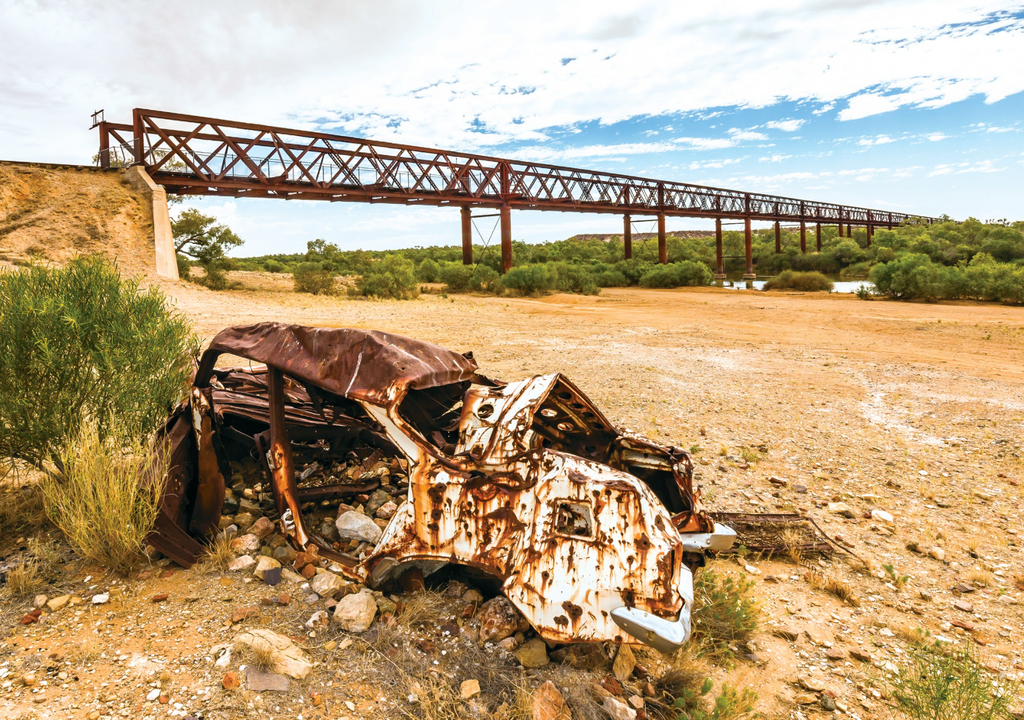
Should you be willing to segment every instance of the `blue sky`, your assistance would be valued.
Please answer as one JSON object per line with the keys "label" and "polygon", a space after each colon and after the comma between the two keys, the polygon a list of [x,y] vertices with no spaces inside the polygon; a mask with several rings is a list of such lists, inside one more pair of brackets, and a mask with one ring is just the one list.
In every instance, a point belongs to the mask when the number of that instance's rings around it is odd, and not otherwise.
{"label": "blue sky", "polygon": [[[548,3],[378,2],[374,3],[180,2],[174,15],[140,14],[135,3],[113,1],[97,4],[13,1],[0,8],[0,106],[0,158],[87,163],[97,144],[87,116],[103,106],[109,119],[128,118],[132,106],[148,107],[348,134],[885,209],[986,219],[1024,217],[1024,4],[933,0],[822,0],[771,4],[723,2],[699,10],[682,3]],[[380,248],[458,242],[457,210],[214,198],[192,203],[231,225],[247,242],[238,254],[302,251],[307,241],[320,236],[347,248]],[[516,211],[512,235],[528,241],[560,239],[579,232],[618,232],[618,217]],[[706,221],[670,220],[670,229],[710,227]],[[491,221],[483,220],[478,229],[488,236]],[[116,42],[99,42],[115,28]]]}

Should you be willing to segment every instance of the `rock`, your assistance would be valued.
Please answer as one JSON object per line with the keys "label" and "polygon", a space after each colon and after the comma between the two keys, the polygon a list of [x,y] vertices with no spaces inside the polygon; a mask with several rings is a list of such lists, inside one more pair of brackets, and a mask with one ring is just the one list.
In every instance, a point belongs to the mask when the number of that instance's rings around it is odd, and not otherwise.
{"label": "rock", "polygon": [[159,593],[151,596],[151,603],[158,603],[165,602],[169,597],[168,593]]}
{"label": "rock", "polygon": [[246,667],[246,689],[250,691],[259,692],[267,691],[280,692],[288,692],[290,688],[290,683],[289,678],[282,674],[271,672],[264,672],[252,667]]}
{"label": "rock", "polygon": [[522,645],[515,653],[517,659],[523,667],[530,668],[537,668],[545,666],[549,663],[546,644],[541,638],[533,638]]}
{"label": "rock", "polygon": [[34,674],[30,672],[25,674],[20,678],[24,686],[29,687],[36,685],[36,678]]}
{"label": "rock", "polygon": [[348,511],[339,515],[335,523],[339,536],[342,540],[358,540],[376,544],[382,536],[382,529],[368,517],[355,511]]}
{"label": "rock", "polygon": [[919,591],[919,596],[922,601],[929,602],[933,601],[933,595],[925,590]]}
{"label": "rock", "polygon": [[976,592],[976,588],[974,586],[964,583],[959,583],[952,588],[953,592],[963,594],[968,594]]}
{"label": "rock", "polygon": [[301,650],[287,637],[267,629],[260,628],[247,631],[237,636],[234,641],[236,645],[243,645],[250,648],[267,647],[271,648],[273,659],[273,667],[275,671],[289,676],[296,679],[302,679],[306,677],[312,668],[312,664]]}
{"label": "rock", "polygon": [[51,612],[55,612],[67,605],[71,598],[71,595],[63,595],[50,599],[46,604],[47,609]]}
{"label": "rock", "polygon": [[391,500],[389,494],[382,489],[378,488],[369,497],[364,506],[365,515],[371,517],[375,515],[377,510]]}
{"label": "rock", "polygon": [[839,661],[845,659],[845,653],[841,649],[837,648],[830,648],[826,650],[826,656],[828,660],[835,661]]}
{"label": "rock", "polygon": [[240,531],[248,530],[254,523],[254,516],[249,512],[244,512],[236,515],[233,520],[233,524],[237,526]]}
{"label": "rock", "polygon": [[798,682],[800,686],[812,692],[821,692],[825,690],[825,683],[820,679],[811,675],[804,675],[799,678]]}
{"label": "rock", "polygon": [[445,596],[449,598],[454,599],[462,597],[468,589],[467,585],[456,580],[450,580],[447,585],[445,591]]}
{"label": "rock", "polygon": [[394,516],[399,506],[393,501],[389,500],[376,510],[375,517],[380,519],[389,520]]}
{"label": "rock", "polygon": [[304,626],[312,630],[323,628],[328,624],[330,618],[327,612],[322,610],[320,610],[313,613],[313,615],[306,622]]}
{"label": "rock", "polygon": [[262,579],[265,572],[272,569],[276,569],[282,567],[279,561],[271,557],[264,555],[260,555],[252,574]]}
{"label": "rock", "polygon": [[602,707],[613,720],[634,720],[637,716],[637,712],[625,703],[614,697],[610,696],[605,698]]}
{"label": "rock", "polygon": [[770,484],[781,487],[785,487],[789,482],[785,479],[774,476],[769,476],[768,480]]}
{"label": "rock", "polygon": [[297,573],[287,568],[283,568],[281,574],[283,580],[291,583],[300,584],[305,582],[305,578]]}
{"label": "rock", "polygon": [[834,699],[827,694],[823,693],[820,698],[820,704],[822,708],[826,711],[830,712],[836,710],[836,704]]}
{"label": "rock", "polygon": [[628,704],[630,705],[638,711],[643,709],[645,704],[643,697],[639,695],[631,695],[627,700]]}
{"label": "rock", "polygon": [[260,540],[255,534],[247,534],[234,538],[231,542],[231,547],[234,552],[241,554],[258,554],[260,547]]}
{"label": "rock", "polygon": [[465,602],[479,605],[483,603],[483,595],[478,590],[470,588],[463,594],[461,599]]}
{"label": "rock", "polygon": [[828,509],[830,513],[847,518],[854,518],[856,516],[850,506],[842,502],[832,502],[828,504]]}
{"label": "rock", "polygon": [[503,596],[498,596],[486,602],[481,606],[477,616],[480,621],[480,641],[484,643],[490,641],[495,642],[503,639],[513,634],[518,629],[520,617],[518,612],[509,600]]}
{"label": "rock", "polygon": [[794,483],[793,490],[801,494],[806,494],[808,490],[807,486],[803,484],[798,483]]}
{"label": "rock", "polygon": [[281,582],[283,569],[280,566],[276,567],[268,568],[261,573],[264,583],[270,586],[275,586]]}
{"label": "rock", "polygon": [[[225,647],[219,646],[224,648],[217,659],[214,663],[216,667],[224,668],[230,665],[232,658],[231,648],[230,645]],[[218,650],[215,646],[214,651]]]}
{"label": "rock", "polygon": [[943,549],[937,546],[932,548],[928,551],[928,555],[937,560],[941,561],[945,561],[945,554]]}
{"label": "rock", "polygon": [[799,693],[794,698],[794,702],[799,705],[809,705],[814,704],[817,700],[817,696],[812,694],[804,693]]}
{"label": "rock", "polygon": [[95,594],[91,599],[91,603],[95,605],[106,604],[109,600],[109,593]]}
{"label": "rock", "polygon": [[531,720],[571,720],[571,713],[558,689],[549,679],[540,686],[533,692]]}
{"label": "rock", "polygon": [[551,657],[554,661],[583,670],[594,670],[607,667],[608,659],[599,643],[580,643],[561,647],[551,653]]}
{"label": "rock", "polygon": [[274,523],[265,517],[259,517],[249,529],[249,532],[254,535],[259,539],[262,540],[271,534],[275,529]]}
{"label": "rock", "polygon": [[966,613],[973,613],[974,609],[973,604],[964,600],[959,600],[953,603],[954,608]]}
{"label": "rock", "polygon": [[871,518],[878,521],[888,524],[894,524],[894,517],[889,512],[879,509],[873,509],[871,512]]}
{"label": "rock", "polygon": [[243,555],[237,558],[236,558],[229,563],[228,568],[229,571],[236,572],[245,570],[255,565],[256,561],[249,555]]}
{"label": "rock", "polygon": [[33,608],[40,608],[44,607],[47,603],[49,598],[45,594],[35,595],[33,602]]}
{"label": "rock", "polygon": [[369,629],[372,624],[377,612],[377,605],[370,590],[365,588],[358,593],[349,595],[341,599],[335,608],[333,620],[341,626],[346,632],[361,633]]}
{"label": "rock", "polygon": [[613,674],[620,683],[626,683],[632,674],[635,667],[635,659],[632,651],[628,645],[621,645],[613,663],[612,668]]}
{"label": "rock", "polygon": [[324,571],[314,576],[310,584],[312,590],[322,597],[335,597],[340,594],[350,584],[336,574],[329,571]]}
{"label": "rock", "polygon": [[600,684],[603,689],[610,695],[615,696],[621,696],[623,692],[622,684],[612,675],[606,675],[602,680]]}
{"label": "rock", "polygon": [[293,563],[298,553],[290,547],[285,545],[273,549],[272,557],[283,565],[289,565]]}
{"label": "rock", "polygon": [[507,652],[513,653],[519,648],[521,644],[519,640],[516,636],[511,636],[497,642],[498,647]]}
{"label": "rock", "polygon": [[791,642],[797,641],[799,637],[799,631],[791,628],[777,628],[772,632],[775,636]]}
{"label": "rock", "polygon": [[460,696],[462,700],[468,700],[478,696],[481,691],[479,681],[475,679],[470,679],[461,683],[460,690]]}
{"label": "rock", "polygon": [[226,672],[222,678],[221,683],[225,690],[236,690],[240,685],[240,681],[237,673],[233,671]]}
{"label": "rock", "polygon": [[160,695],[160,689],[153,689],[147,694],[146,699],[148,702],[152,702],[158,699]]}

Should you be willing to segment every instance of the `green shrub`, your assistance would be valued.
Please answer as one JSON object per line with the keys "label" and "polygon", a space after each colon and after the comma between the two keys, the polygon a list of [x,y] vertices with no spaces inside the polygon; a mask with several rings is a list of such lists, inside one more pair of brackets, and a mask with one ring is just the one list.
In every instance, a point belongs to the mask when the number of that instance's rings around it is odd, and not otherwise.
{"label": "green shrub", "polygon": [[179,253],[176,253],[176,260],[179,278],[183,280],[189,280],[192,263],[187,257]]}
{"label": "green shrub", "polygon": [[554,288],[557,279],[555,273],[545,264],[515,266],[501,277],[499,284],[502,289],[510,294],[522,296],[535,296],[548,292]]}
{"label": "green shrub", "polygon": [[763,290],[790,289],[802,291],[825,291],[830,292],[834,286],[832,281],[819,272],[799,272],[786,270],[782,272],[778,276],[767,281],[764,286]]}
{"label": "green shrub", "polygon": [[562,292],[575,293],[586,295],[598,295],[600,289],[590,272],[584,267],[577,264],[563,263],[553,264],[553,269],[555,273],[555,287]]}
{"label": "green shrub", "polygon": [[420,282],[432,283],[438,281],[440,270],[438,263],[428,257],[421,262],[417,268],[417,277]]}
{"label": "green shrub", "polygon": [[419,295],[419,289],[416,278],[416,267],[411,261],[397,254],[389,254],[379,261],[372,264],[366,274],[361,277],[357,285],[358,293],[364,296],[404,300],[413,299]]}
{"label": "green shrub", "polygon": [[870,287],[866,284],[861,284],[856,288],[855,294],[858,299],[864,300],[868,300],[872,299],[874,293]]}
{"label": "green shrub", "polygon": [[760,605],[752,593],[755,582],[731,575],[721,575],[714,569],[706,567],[697,574],[694,583],[694,605],[691,617],[693,626],[692,637],[702,654],[714,657],[728,658],[731,654],[730,646],[745,643],[757,629],[760,616]]}
{"label": "green shrub", "polygon": [[263,268],[266,272],[277,273],[284,273],[287,267],[282,263],[273,259],[268,259],[263,264]]}
{"label": "green shrub", "polygon": [[164,295],[155,287],[142,291],[137,280],[122,278],[115,264],[100,256],[76,258],[63,268],[30,267],[20,271],[0,272],[0,457],[19,459],[42,468],[45,460],[60,464],[60,452],[81,430],[85,422],[95,423],[99,436],[146,437],[185,393],[198,343],[186,318],[168,309]]}
{"label": "green shrub", "polygon": [[294,289],[298,292],[329,295],[337,292],[333,273],[318,262],[302,262],[297,265],[293,272]]}
{"label": "green shrub", "polygon": [[678,710],[677,720],[733,720],[752,713],[758,696],[753,690],[745,687],[741,693],[724,682],[719,693],[709,709],[706,698],[713,687],[713,680],[708,676],[699,689],[684,689],[681,695],[675,699],[673,707]]}
{"label": "green shrub", "polygon": [[224,258],[215,258],[207,263],[203,268],[205,270],[204,274],[190,278],[193,282],[206,287],[211,290],[220,291],[240,287],[239,283],[230,281],[225,273],[230,267],[228,261]]}
{"label": "green shrub", "polygon": [[845,268],[840,271],[840,277],[844,279],[865,279],[869,277],[871,263],[866,261],[855,264]]}
{"label": "green shrub", "polygon": [[686,261],[653,266],[639,279],[640,286],[650,288],[672,288],[686,286],[692,286],[709,285],[713,280],[713,274],[707,266],[700,262]]}
{"label": "green shrub", "polygon": [[459,262],[448,262],[439,267],[438,280],[444,283],[446,292],[456,293],[477,292],[484,290],[491,291],[496,288],[499,277],[498,272],[488,265],[481,264],[467,266]]}
{"label": "green shrub", "polygon": [[594,281],[598,287],[625,287],[630,285],[629,279],[620,271],[612,269],[594,273],[593,277]]}
{"label": "green shrub", "polygon": [[169,454],[151,452],[145,444],[137,441],[125,447],[123,443],[102,439],[94,427],[84,430],[62,453],[63,477],[46,476],[42,486],[46,515],[65,535],[77,554],[125,576],[142,562],[144,542],[156,519],[168,467]]}
{"label": "green shrub", "polygon": [[925,646],[912,649],[910,663],[899,668],[889,693],[893,706],[901,716],[910,720],[1009,720],[1019,684],[1005,679],[997,686],[979,664],[972,650],[961,650],[936,646]]}
{"label": "green shrub", "polygon": [[645,260],[639,260],[634,258],[620,261],[615,264],[615,269],[626,277],[630,285],[639,284],[641,278],[655,265]]}
{"label": "green shrub", "polygon": [[876,265],[871,269],[870,278],[878,293],[894,299],[922,299],[933,301],[942,296],[942,280],[940,267],[935,265],[927,255],[918,253],[905,255],[891,262]]}

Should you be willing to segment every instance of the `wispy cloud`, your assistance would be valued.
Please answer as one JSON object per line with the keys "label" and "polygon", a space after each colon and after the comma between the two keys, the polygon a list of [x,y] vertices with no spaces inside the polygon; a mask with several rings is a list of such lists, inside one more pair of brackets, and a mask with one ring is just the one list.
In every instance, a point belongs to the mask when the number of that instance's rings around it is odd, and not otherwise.
{"label": "wispy cloud", "polygon": [[805,119],[785,119],[787,120],[773,121],[766,123],[766,127],[780,130],[784,132],[795,132],[807,122]]}
{"label": "wispy cloud", "polygon": [[953,174],[956,175],[970,173],[992,173],[1006,170],[1006,167],[997,167],[994,160],[989,159],[979,161],[944,164],[937,165],[928,175],[930,177]]}
{"label": "wispy cloud", "polygon": [[880,134],[872,138],[862,138],[856,143],[861,146],[875,146],[897,142],[897,139],[884,134]]}

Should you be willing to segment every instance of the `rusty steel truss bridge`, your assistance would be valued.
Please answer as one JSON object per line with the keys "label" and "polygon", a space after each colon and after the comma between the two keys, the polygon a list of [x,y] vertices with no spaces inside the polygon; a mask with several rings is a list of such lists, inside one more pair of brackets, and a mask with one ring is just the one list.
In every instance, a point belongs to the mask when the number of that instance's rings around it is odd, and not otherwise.
{"label": "rusty steel truss bridge", "polygon": [[936,218],[538,163],[175,113],[134,109],[131,124],[107,122],[98,111],[93,124],[99,131],[99,160],[102,167],[127,163],[144,166],[154,180],[174,194],[318,200],[460,207],[462,216],[463,261],[472,264],[472,221],[474,208],[499,211],[503,271],[512,267],[511,209],[621,214],[624,218],[624,255],[631,258],[633,217],[648,216],[657,221],[659,262],[667,263],[666,217],[712,218],[716,220],[717,273],[723,275],[722,220],[742,221],[745,233],[746,277],[754,277],[751,234],[751,221],[775,222],[776,252],[781,252],[781,222],[799,222],[801,251],[806,252],[807,224],[814,224],[819,251],[822,225],[837,225],[840,238],[851,233],[853,226],[865,226],[869,245],[874,230],[908,223],[934,223]]}

